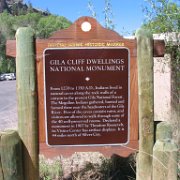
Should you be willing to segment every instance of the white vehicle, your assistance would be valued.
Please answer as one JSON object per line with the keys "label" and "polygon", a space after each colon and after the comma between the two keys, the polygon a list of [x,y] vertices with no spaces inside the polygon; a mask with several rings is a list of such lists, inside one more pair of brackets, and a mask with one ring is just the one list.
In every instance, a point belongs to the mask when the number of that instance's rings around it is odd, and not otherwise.
{"label": "white vehicle", "polygon": [[15,74],[13,73],[8,73],[4,74],[5,79],[8,80],[15,80],[16,78]]}
{"label": "white vehicle", "polygon": [[4,74],[1,74],[0,77],[0,81],[6,80],[5,79],[5,78]]}

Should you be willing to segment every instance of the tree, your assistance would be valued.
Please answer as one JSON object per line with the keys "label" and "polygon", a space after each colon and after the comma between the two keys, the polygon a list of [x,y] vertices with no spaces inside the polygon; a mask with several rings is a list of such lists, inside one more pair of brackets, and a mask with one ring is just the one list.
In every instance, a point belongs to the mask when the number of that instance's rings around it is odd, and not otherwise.
{"label": "tree", "polygon": [[64,29],[70,26],[71,22],[66,19],[66,18],[59,16],[49,15],[51,16],[46,16],[41,18],[38,23],[36,29],[36,36],[39,38],[48,38],[52,33],[53,32],[54,32],[60,29]]}
{"label": "tree", "polygon": [[[112,9],[111,0],[104,0],[104,4],[105,4],[103,12],[102,12],[104,16],[104,26],[108,29],[114,30],[115,26],[115,25],[113,21],[113,13]],[[95,10],[95,8],[92,1],[93,0],[89,0],[88,3],[88,7],[89,11],[91,14],[91,16],[97,19],[97,14]]]}
{"label": "tree", "polygon": [[26,15],[22,15],[14,17],[14,21],[13,26],[12,28],[16,31],[19,27],[25,27],[29,26],[33,28],[35,30],[37,29],[37,25],[39,22],[42,17],[43,19],[43,15],[39,13],[27,13]]}
{"label": "tree", "polygon": [[28,5],[28,10],[27,8],[28,13],[33,13],[33,11],[34,13],[32,4],[29,0]]}
{"label": "tree", "polygon": [[[144,25],[143,26],[148,29],[152,31],[152,33],[165,33],[174,32],[179,33],[180,31],[180,4],[176,3],[171,0],[147,0],[147,3],[145,7],[144,6],[144,11],[146,15],[146,20]],[[180,77],[180,47],[179,45],[175,46],[170,42],[166,48],[166,49],[171,55],[172,60],[171,61],[171,66],[173,73],[173,78],[175,82],[175,87],[174,91],[176,91],[177,92],[173,94],[176,94],[179,99],[180,97],[180,85],[179,81]]]}
{"label": "tree", "polygon": [[7,73],[8,71],[8,61],[5,59],[4,59],[0,61],[0,72],[3,73]]}
{"label": "tree", "polygon": [[69,27],[71,23],[70,21],[69,21],[65,18],[61,16],[47,15],[43,15],[43,13],[39,12],[40,13],[30,12],[28,13],[15,16],[12,15],[7,12],[2,12],[4,13],[0,13],[0,73],[3,72],[15,72],[15,61],[11,59],[7,60],[5,49],[6,40],[9,39],[14,39],[15,37],[16,30],[20,27],[25,27],[29,26],[33,28],[35,30],[36,36],[36,37],[41,38],[48,38],[51,34],[52,32]]}
{"label": "tree", "polygon": [[146,0],[146,5],[145,5],[143,10],[146,16],[145,22],[143,26],[148,29],[152,31],[152,33],[156,33],[175,32],[179,32],[180,30],[180,5],[170,0]]}
{"label": "tree", "polygon": [[116,27],[115,26],[113,22],[113,14],[111,2],[110,0],[105,0],[105,7],[103,13],[104,13],[105,23],[105,27],[109,29],[113,29],[112,30]]}
{"label": "tree", "polygon": [[14,38],[15,30],[11,27],[13,27],[14,20],[14,16],[13,16],[6,12],[4,12],[0,14],[0,30],[1,34],[4,38],[5,40],[9,38]]}
{"label": "tree", "polygon": [[8,72],[11,73],[15,73],[16,71],[16,62],[14,58],[10,58],[12,59],[7,59],[8,63]]}
{"label": "tree", "polygon": [[167,66],[170,66],[171,70],[171,124],[172,124],[174,128],[173,127],[174,134],[176,134],[174,137],[175,141],[179,144],[180,143],[179,139],[180,139],[179,132],[179,128],[180,106],[180,54],[180,50],[179,39],[178,35],[180,32],[180,4],[174,2],[169,0],[147,0],[147,5],[144,9],[144,11],[146,15],[146,21],[144,25],[144,28],[146,28],[152,31],[152,33],[162,33],[165,35],[165,39],[168,38],[170,41],[169,35],[172,32],[177,35],[176,39],[172,40],[177,42],[176,43],[169,41],[166,45],[166,53],[170,54],[171,56],[171,60],[169,64],[169,60],[165,58],[163,63]]}
{"label": "tree", "polygon": [[97,16],[94,6],[92,2],[92,0],[89,0],[88,3],[88,9],[93,18],[97,18]]}

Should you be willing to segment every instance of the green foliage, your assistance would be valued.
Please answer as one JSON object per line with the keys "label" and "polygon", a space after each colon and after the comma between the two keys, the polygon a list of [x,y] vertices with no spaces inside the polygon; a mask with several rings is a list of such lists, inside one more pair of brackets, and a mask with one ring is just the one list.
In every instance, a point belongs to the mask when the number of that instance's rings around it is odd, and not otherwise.
{"label": "green foliage", "polygon": [[7,39],[13,38],[15,33],[14,29],[12,28],[14,21],[14,16],[13,16],[6,12],[4,12],[0,14],[0,29],[1,39],[1,43],[5,43],[4,41]]}
{"label": "green foliage", "polygon": [[0,30],[1,34],[6,38],[3,39],[10,39],[14,38],[16,30],[20,27],[27,27],[27,26],[31,27],[35,30],[37,38],[48,38],[51,34],[51,33],[60,29],[64,29],[69,27],[71,23],[71,22],[66,19],[66,18],[59,16],[52,15],[46,16],[45,16],[40,13],[33,13],[35,12],[30,13],[30,12],[25,15],[13,16],[12,15],[5,12],[0,14]]}
{"label": "green foliage", "polygon": [[40,157],[40,162],[39,164],[40,168],[39,166],[40,170],[40,179],[43,180],[51,180],[60,179],[58,178],[62,177],[63,174],[61,164],[59,160],[52,161],[52,162],[45,160],[45,158],[44,157]]}
{"label": "green foliage", "polygon": [[33,13],[34,11],[33,12],[33,7],[31,2],[28,2],[28,11],[27,9],[28,13]]}
{"label": "green foliage", "polygon": [[25,14],[23,11],[25,10],[21,9],[17,9],[18,14],[15,11],[15,6],[13,12],[14,12],[16,16],[12,16],[14,15],[7,13],[9,12],[4,12],[0,14],[0,72],[15,72],[15,61],[11,59],[12,60],[6,60],[7,58],[5,52],[6,46],[5,48],[6,40],[9,39],[14,39],[15,37],[16,30],[20,27],[32,27],[35,31],[37,39],[38,38],[48,38],[52,33],[52,32],[56,31],[60,29],[68,28],[70,25],[72,23],[65,18],[60,16],[51,15],[45,16],[41,13],[36,13],[32,11],[33,6],[29,3],[28,10]]}
{"label": "green foliage", "polygon": [[16,70],[15,59],[13,58],[9,59],[4,59],[0,61],[0,74],[3,73],[12,73],[16,72]]}
{"label": "green foliage", "polygon": [[[180,33],[180,4],[176,3],[171,0],[147,0],[147,3],[145,7],[144,6],[144,11],[146,15],[146,21],[144,25],[144,28],[151,30],[152,33],[163,33],[167,34],[169,32],[173,32]],[[177,103],[179,103],[180,95],[180,85],[179,81],[180,77],[180,45],[176,45],[180,43],[178,40],[178,36],[177,39],[177,44],[175,45],[171,42],[167,45],[167,49],[166,47],[167,52],[171,54],[171,66],[173,74],[171,78],[175,81],[173,83],[172,81],[173,93],[176,97],[173,99],[177,99]]]}
{"label": "green foliage", "polygon": [[167,53],[168,51],[171,55],[172,61],[171,60],[172,74],[172,79],[173,79],[172,83],[172,87],[174,98],[173,98],[176,102],[174,103],[177,103],[179,108],[180,98],[180,80],[179,82],[180,78],[180,46],[176,46],[170,45],[167,48]]}
{"label": "green foliage", "polygon": [[36,27],[36,33],[37,37],[42,38],[48,38],[51,33],[59,29],[64,29],[70,26],[70,22],[68,21],[63,17],[51,15],[50,16],[46,16],[41,18],[38,23]]}
{"label": "green foliage", "polygon": [[176,3],[170,0],[146,0],[146,4],[143,9],[144,12],[146,16],[144,27],[152,31],[152,33],[156,33],[175,32],[179,32],[180,30],[180,6]]}
{"label": "green foliage", "polygon": [[11,12],[13,16],[17,16],[23,14],[25,14],[27,12],[26,9],[22,8],[19,8],[17,3],[14,3],[11,8]]}
{"label": "green foliage", "polygon": [[1,60],[0,63],[0,73],[6,73],[8,70],[8,61],[6,60]]}
{"label": "green foliage", "polygon": [[20,27],[25,27],[29,26],[33,28],[34,29],[36,29],[38,23],[43,16],[39,13],[28,13],[25,15],[21,15],[17,17],[14,17],[14,22],[12,27],[15,31]]}
{"label": "green foliage", "polygon": [[[114,30],[115,29],[115,25],[113,21],[113,13],[112,9],[111,0],[104,0],[104,9],[102,13],[104,16],[104,26],[108,29]],[[92,0],[89,0],[88,3],[88,8],[91,15],[93,17],[97,19],[97,14],[95,10],[95,8],[93,4]]]}
{"label": "green foliage", "polygon": [[116,27],[115,26],[113,22],[113,15],[111,1],[109,0],[105,0],[105,7],[103,13],[104,13],[105,23],[105,27],[109,29],[113,29],[112,30]]}
{"label": "green foliage", "polygon": [[6,72],[11,73],[17,72],[16,71],[16,62],[14,58],[9,59],[5,60],[8,61],[8,71]]}
{"label": "green foliage", "polygon": [[102,163],[100,167],[100,171],[103,175],[104,180],[105,179],[109,179],[107,178],[111,177],[111,173],[113,168],[113,164],[112,159],[107,159],[103,158],[105,159],[101,159]]}
{"label": "green foliage", "polygon": [[101,163],[97,164],[94,164],[90,163],[86,164],[85,168],[81,170],[78,172],[74,172],[73,175],[73,180],[97,180],[110,180],[110,179],[114,180],[118,180],[135,179],[136,174],[135,169],[135,162],[134,155],[130,155],[129,157],[125,158],[121,157],[117,155],[114,155],[110,158],[112,159],[101,158]]}

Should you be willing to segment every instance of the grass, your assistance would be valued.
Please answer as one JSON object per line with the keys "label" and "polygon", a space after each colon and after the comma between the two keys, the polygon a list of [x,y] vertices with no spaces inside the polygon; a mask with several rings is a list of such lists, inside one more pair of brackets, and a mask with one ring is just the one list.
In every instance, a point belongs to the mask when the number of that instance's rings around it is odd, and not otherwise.
{"label": "grass", "polygon": [[40,161],[39,165],[40,171],[40,180],[61,180],[63,175],[62,167],[59,159],[51,160],[51,161],[46,159],[42,156],[40,156]]}
{"label": "grass", "polygon": [[[67,180],[120,180],[118,179],[125,180],[135,180],[136,178],[136,163],[135,158],[136,160],[135,154],[133,154],[126,158],[117,155],[113,155],[110,159],[105,158],[101,158],[101,162],[97,164],[93,164],[89,161],[84,167],[84,168],[79,171],[70,173],[70,178]],[[46,159],[42,156],[40,156],[40,180],[63,180],[63,174],[62,165],[60,159],[48,160]],[[180,180],[180,162],[178,165],[178,180]]]}
{"label": "grass", "polygon": [[113,155],[111,158],[111,159],[102,158],[101,160],[101,164],[94,164],[88,163],[84,169],[78,172],[74,172],[72,175],[72,180],[117,180],[121,179],[122,180],[135,180],[136,178],[135,162],[131,155],[127,158],[124,158],[117,155]]}

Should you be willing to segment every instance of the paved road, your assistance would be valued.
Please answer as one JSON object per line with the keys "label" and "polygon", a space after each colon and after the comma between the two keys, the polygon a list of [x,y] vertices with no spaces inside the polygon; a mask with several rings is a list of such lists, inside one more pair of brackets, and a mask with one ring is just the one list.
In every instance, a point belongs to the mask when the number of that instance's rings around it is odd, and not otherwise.
{"label": "paved road", "polygon": [[17,110],[16,93],[16,81],[14,80],[12,81],[0,81],[0,129],[1,131],[7,129],[17,129]]}

